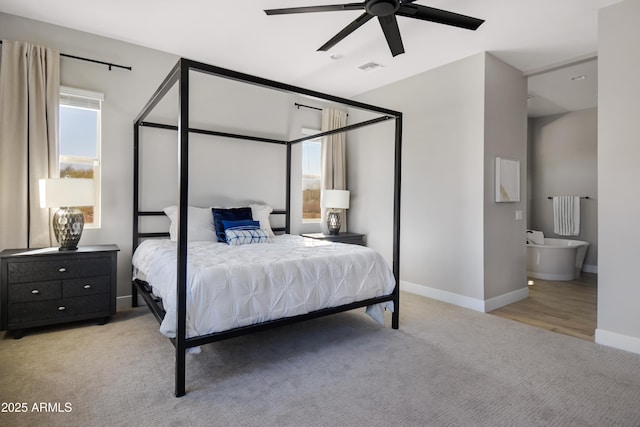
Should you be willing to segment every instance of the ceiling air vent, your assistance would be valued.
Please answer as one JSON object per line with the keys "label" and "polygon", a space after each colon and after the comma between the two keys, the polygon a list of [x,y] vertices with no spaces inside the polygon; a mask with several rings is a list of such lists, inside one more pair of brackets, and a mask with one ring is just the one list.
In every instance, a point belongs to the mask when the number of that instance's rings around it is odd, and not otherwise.
{"label": "ceiling air vent", "polygon": [[364,71],[372,71],[382,67],[382,65],[374,62],[369,62],[359,66],[358,68]]}

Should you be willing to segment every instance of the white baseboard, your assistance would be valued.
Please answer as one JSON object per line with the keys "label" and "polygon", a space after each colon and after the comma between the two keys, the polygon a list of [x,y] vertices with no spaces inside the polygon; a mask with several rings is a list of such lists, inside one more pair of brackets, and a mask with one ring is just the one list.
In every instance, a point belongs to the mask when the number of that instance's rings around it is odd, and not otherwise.
{"label": "white baseboard", "polygon": [[131,294],[126,296],[116,297],[116,311],[128,310],[131,309],[132,305],[131,304],[132,298]]}
{"label": "white baseboard", "polygon": [[640,338],[620,334],[604,330],[599,328],[595,330],[595,343],[635,353],[640,355]]}
{"label": "white baseboard", "polygon": [[526,287],[485,301],[441,290],[405,281],[400,281],[400,286],[401,290],[418,295],[452,304],[477,311],[482,312],[489,312],[501,307],[523,299],[528,297],[529,291]]}
{"label": "white baseboard", "polygon": [[485,303],[485,312],[490,312],[499,308],[516,302],[524,299],[528,298],[529,294],[529,290],[528,286],[524,286],[526,287],[486,300]]}
{"label": "white baseboard", "polygon": [[527,287],[498,296],[485,301],[421,285],[401,280],[400,284],[401,290],[418,295],[449,303],[451,304],[481,312],[489,312],[506,305],[519,301],[528,297],[529,291]]}
{"label": "white baseboard", "polygon": [[418,295],[452,304],[477,311],[484,312],[484,301],[445,291],[405,281],[400,281],[400,286],[401,290]]}
{"label": "white baseboard", "polygon": [[583,264],[582,271],[589,273],[593,273],[597,274],[598,272],[598,267],[597,265],[593,265]]}

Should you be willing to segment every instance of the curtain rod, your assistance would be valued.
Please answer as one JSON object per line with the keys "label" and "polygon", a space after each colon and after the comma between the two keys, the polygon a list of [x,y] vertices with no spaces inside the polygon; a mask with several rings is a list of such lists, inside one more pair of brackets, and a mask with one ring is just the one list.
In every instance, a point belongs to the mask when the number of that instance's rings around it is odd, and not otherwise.
{"label": "curtain rod", "polygon": [[[295,106],[299,109],[300,107],[312,109],[320,111],[324,110],[321,108],[310,106],[298,103],[294,103],[294,107]],[[348,113],[347,116],[348,118]]]}
{"label": "curtain rod", "polygon": [[298,103],[294,103],[295,106],[299,109],[301,107],[317,110],[322,111],[322,108],[315,107],[302,104]]}
{"label": "curtain rod", "polygon": [[[113,66],[114,67],[130,70],[129,71],[133,70],[131,66],[125,66],[111,63],[78,56],[62,53],[60,53],[60,57],[61,56],[73,59],[85,61],[99,64],[108,66],[110,72],[111,71]],[[0,46],[3,42],[2,39],[1,41],[0,39]]]}

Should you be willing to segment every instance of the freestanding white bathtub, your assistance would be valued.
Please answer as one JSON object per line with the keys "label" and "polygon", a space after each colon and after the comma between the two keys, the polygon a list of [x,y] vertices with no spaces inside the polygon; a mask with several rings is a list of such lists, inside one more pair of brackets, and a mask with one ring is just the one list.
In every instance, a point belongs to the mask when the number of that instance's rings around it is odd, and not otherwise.
{"label": "freestanding white bathtub", "polygon": [[544,238],[544,245],[527,243],[527,273],[529,277],[545,280],[555,280],[559,281],[568,280],[573,280],[579,277],[587,250],[589,246],[589,242],[576,240],[553,238]]}

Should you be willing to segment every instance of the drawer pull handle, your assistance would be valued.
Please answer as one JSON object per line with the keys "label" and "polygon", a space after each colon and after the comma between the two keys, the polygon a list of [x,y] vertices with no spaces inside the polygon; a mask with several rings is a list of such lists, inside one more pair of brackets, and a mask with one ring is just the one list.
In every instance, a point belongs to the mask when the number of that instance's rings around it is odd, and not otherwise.
{"label": "drawer pull handle", "polygon": [[82,287],[85,289],[91,289],[91,285],[90,284],[86,284]]}
{"label": "drawer pull handle", "polygon": [[38,289],[34,289],[30,292],[35,295],[40,294],[40,291]]}
{"label": "drawer pull handle", "polygon": [[63,267],[62,267],[57,270],[62,273],[63,273],[67,271],[67,269]]}
{"label": "drawer pull handle", "polygon": [[62,311],[66,310],[66,307],[64,306],[59,306],[58,309],[58,311]]}

